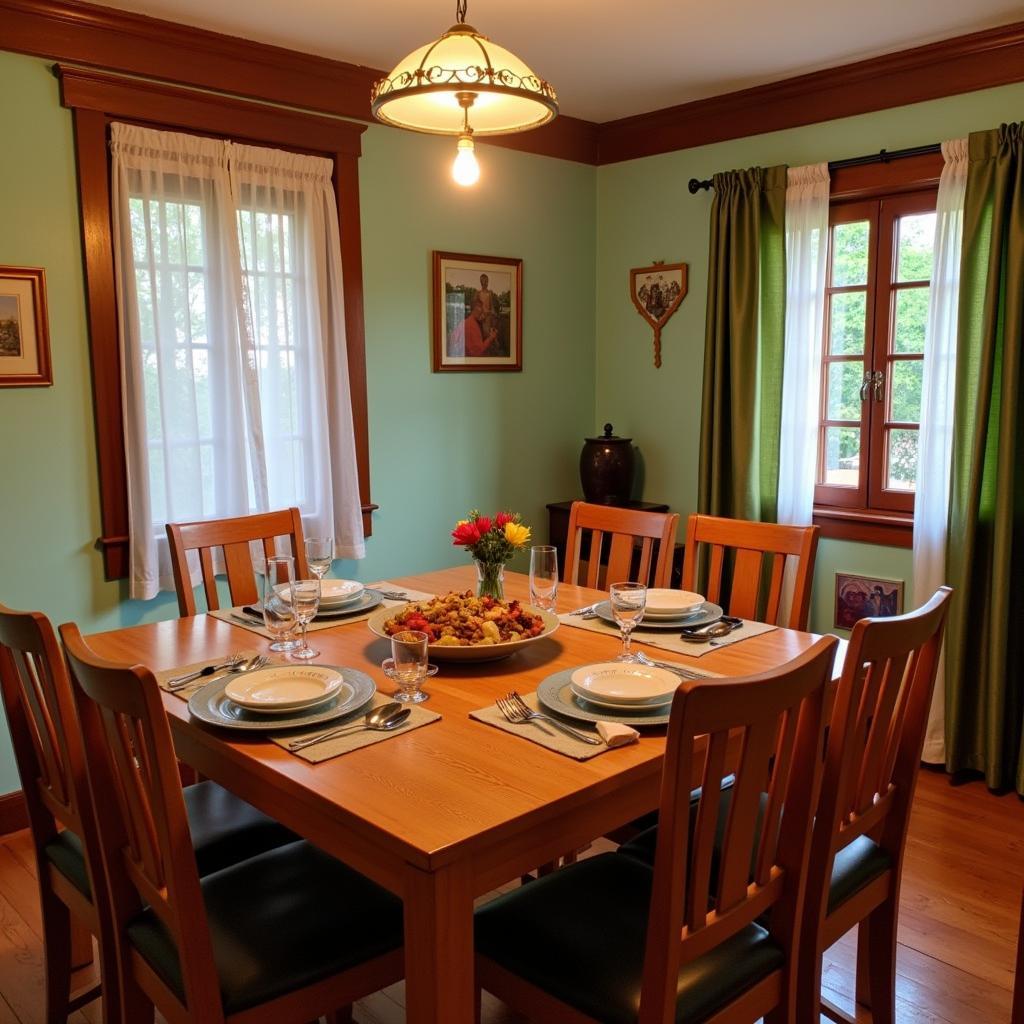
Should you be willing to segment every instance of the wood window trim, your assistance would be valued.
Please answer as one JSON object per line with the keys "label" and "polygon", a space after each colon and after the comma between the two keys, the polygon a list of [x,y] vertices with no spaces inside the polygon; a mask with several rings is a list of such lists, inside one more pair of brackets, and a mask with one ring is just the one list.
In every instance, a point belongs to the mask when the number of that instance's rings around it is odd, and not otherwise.
{"label": "wood window trim", "polygon": [[77,162],[101,504],[101,535],[98,539],[107,579],[126,578],[129,570],[128,537],[128,506],[111,212],[109,125],[113,119],[157,128],[202,133],[252,144],[285,147],[332,158],[340,231],[347,350],[362,518],[366,537],[372,532],[369,466],[369,450],[358,167],[364,125],[195,90],[57,64],[54,69],[60,81],[62,105],[72,110]]}
{"label": "wood window trim", "polygon": [[[944,161],[939,152],[896,160],[839,169],[831,174],[830,199],[833,204],[850,204],[863,200],[874,200],[937,189]],[[820,527],[822,537],[911,549],[913,542],[913,512],[906,510],[887,510],[845,507],[816,499],[813,511],[813,523]],[[869,303],[867,328],[870,332],[875,311]]]}

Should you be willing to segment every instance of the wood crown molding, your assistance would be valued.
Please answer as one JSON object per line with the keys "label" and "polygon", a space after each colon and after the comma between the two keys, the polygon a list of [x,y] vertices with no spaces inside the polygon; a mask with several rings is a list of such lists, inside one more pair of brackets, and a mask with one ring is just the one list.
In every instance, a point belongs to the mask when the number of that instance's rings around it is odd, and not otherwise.
{"label": "wood crown molding", "polygon": [[[479,141],[512,149],[591,164],[612,163],[924,101],[1024,80],[1024,21],[602,124],[564,116],[537,130]],[[372,123],[368,93],[380,70],[74,0],[0,0],[0,48],[333,115]]]}
{"label": "wood crown molding", "polygon": [[1024,80],[1024,22],[1018,22],[804,75],[601,124],[599,139],[599,164],[607,164],[886,109]]}

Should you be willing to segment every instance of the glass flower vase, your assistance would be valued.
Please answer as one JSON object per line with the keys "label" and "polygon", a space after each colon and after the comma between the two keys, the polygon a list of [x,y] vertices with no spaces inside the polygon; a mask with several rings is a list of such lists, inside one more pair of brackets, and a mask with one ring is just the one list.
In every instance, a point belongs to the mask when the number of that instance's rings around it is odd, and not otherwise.
{"label": "glass flower vase", "polygon": [[482,597],[489,596],[497,600],[504,600],[503,586],[504,562],[487,562],[475,560],[478,581],[477,596]]}

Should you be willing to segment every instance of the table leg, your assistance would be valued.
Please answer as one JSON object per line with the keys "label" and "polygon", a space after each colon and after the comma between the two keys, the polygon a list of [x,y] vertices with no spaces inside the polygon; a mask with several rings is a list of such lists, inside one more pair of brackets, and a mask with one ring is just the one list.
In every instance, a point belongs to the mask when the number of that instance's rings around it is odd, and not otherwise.
{"label": "table leg", "polygon": [[473,901],[468,873],[461,865],[448,865],[431,874],[409,866],[406,881],[404,903],[405,960],[406,970],[406,1007],[408,1024],[474,1024],[474,1000]]}

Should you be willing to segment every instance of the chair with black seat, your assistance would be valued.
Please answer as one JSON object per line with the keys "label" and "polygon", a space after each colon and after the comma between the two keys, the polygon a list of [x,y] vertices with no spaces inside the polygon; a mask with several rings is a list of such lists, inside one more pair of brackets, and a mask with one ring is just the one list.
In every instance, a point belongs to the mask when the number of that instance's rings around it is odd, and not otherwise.
{"label": "chair with black seat", "polygon": [[[661,828],[654,867],[615,852],[586,859],[499,897],[476,912],[477,983],[532,1020],[565,1024],[693,1024],[791,1020],[795,998],[796,960],[811,823],[820,784],[824,703],[837,641],[825,637],[795,660],[771,672],[739,679],[683,681],[673,698],[660,797]],[[721,837],[716,883],[710,883],[723,781],[729,753],[739,746],[730,812]],[[702,785],[691,833],[690,786],[694,765],[702,765]],[[762,792],[767,792],[760,831],[755,827]]]}
{"label": "chair with black seat", "polygon": [[188,839],[188,823],[177,777],[171,735],[155,677],[147,668],[109,663],[95,656],[72,624],[60,627],[72,676],[75,701],[89,758],[86,766],[92,791],[111,795],[96,806],[100,854],[109,885],[113,936],[120,975],[125,1022],[152,1021],[154,1005],[168,1021],[202,1024],[302,1024],[325,1014],[332,1021],[351,1020],[350,1003],[400,979],[403,972],[403,917],[401,900],[304,841],[292,842],[201,878]]}
{"label": "chair with black seat", "polygon": [[[98,996],[102,985],[104,1021],[118,1020],[118,996],[106,896],[106,877],[100,869],[99,847],[92,796],[87,782],[82,741],[66,666],[50,621],[39,612],[18,612],[0,605],[0,688],[28,814],[37,867],[46,965],[46,1024],[63,1024],[73,1010]],[[248,856],[295,840],[295,835],[211,781],[185,789],[190,834],[201,873],[208,874]],[[101,984],[71,992],[71,943],[75,921],[97,937]]]}
{"label": "chair with black seat", "polygon": [[[737,520],[693,513],[688,519],[682,589],[692,591],[697,589],[701,553],[708,550],[707,600],[726,606],[730,615],[772,623],[806,631],[819,530],[817,526],[798,526]],[[795,565],[789,614],[781,621],[786,564]],[[769,572],[765,586],[761,583],[766,562]],[[731,577],[728,596],[722,591]],[[730,566],[726,553],[732,552]]]}
{"label": "chair with black seat", "polygon": [[859,620],[853,628],[831,720],[821,798],[812,839],[799,983],[798,1024],[818,1024],[820,1013],[839,1021],[852,1019],[820,995],[822,953],[850,929],[858,925],[857,1001],[871,1009],[874,1024],[894,1024],[897,926],[901,877],[910,813],[922,752],[951,591],[944,586],[919,610],[897,617]]}
{"label": "chair with black seat", "polygon": [[589,549],[584,586],[597,589],[615,582],[633,580],[658,588],[670,587],[675,540],[679,519],[678,513],[657,513],[606,506],[577,501],[572,504],[568,526],[563,581],[569,584],[578,585],[582,565],[581,554],[584,535],[589,535]]}
{"label": "chair with black seat", "polygon": [[166,524],[166,531],[181,617],[195,615],[197,611],[188,554],[197,550],[207,607],[211,611],[219,608],[215,557],[219,551],[233,607],[259,601],[253,566],[251,545],[259,542],[266,557],[278,553],[278,538],[286,538],[295,563],[295,579],[309,578],[300,513],[297,508],[216,520]]}

